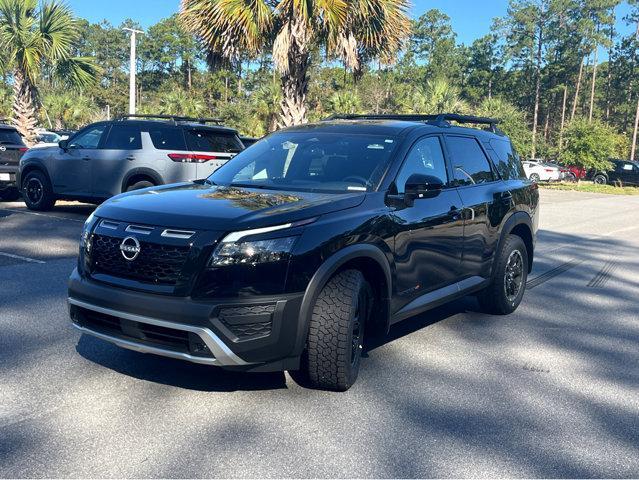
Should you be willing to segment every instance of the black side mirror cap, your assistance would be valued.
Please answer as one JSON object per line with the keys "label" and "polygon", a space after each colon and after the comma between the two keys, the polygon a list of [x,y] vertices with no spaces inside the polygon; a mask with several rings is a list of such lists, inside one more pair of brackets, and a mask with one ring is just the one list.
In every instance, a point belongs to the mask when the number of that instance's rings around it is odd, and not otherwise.
{"label": "black side mirror cap", "polygon": [[406,182],[405,189],[405,195],[414,198],[432,197],[444,188],[444,184],[440,178],[430,175],[416,173],[411,175]]}
{"label": "black side mirror cap", "polygon": [[68,140],[62,140],[58,142],[59,147],[64,150],[67,150],[68,148]]}

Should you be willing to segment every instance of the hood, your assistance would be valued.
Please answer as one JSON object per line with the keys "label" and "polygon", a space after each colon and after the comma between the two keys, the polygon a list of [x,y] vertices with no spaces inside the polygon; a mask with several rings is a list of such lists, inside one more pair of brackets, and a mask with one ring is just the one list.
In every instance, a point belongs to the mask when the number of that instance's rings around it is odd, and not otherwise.
{"label": "hood", "polygon": [[354,207],[363,202],[366,192],[322,193],[290,192],[259,189],[217,186],[194,183],[183,183],[144,189],[119,195],[103,203],[96,211],[96,216],[119,221],[188,229],[197,229],[221,231],[241,230],[291,222]]}

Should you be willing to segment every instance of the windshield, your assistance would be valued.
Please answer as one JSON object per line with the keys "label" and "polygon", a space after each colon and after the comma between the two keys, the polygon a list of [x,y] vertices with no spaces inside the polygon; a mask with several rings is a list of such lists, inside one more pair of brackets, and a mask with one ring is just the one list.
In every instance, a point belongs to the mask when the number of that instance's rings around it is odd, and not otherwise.
{"label": "windshield", "polygon": [[329,133],[307,132],[280,132],[272,135],[256,143],[220,168],[210,176],[209,180],[218,185],[224,185],[271,189],[326,192],[369,191],[375,189],[387,167],[397,142],[394,137],[366,135],[344,135]]}

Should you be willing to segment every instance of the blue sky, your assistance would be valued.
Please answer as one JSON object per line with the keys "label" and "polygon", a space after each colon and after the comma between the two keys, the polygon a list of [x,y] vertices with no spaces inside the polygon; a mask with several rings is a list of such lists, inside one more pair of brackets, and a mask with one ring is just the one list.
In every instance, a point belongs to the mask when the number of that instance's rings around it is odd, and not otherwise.
{"label": "blue sky", "polygon": [[[435,8],[442,10],[450,17],[454,30],[457,34],[458,42],[468,44],[489,32],[493,17],[503,16],[506,12],[508,0],[412,0],[411,16],[417,17],[428,9]],[[85,18],[91,22],[96,22],[106,19],[117,26],[127,17],[137,21],[145,28],[178,11],[180,0],[65,0],[78,16]],[[618,8],[619,30],[624,33],[630,32],[632,28],[624,25],[621,19],[628,9],[625,4]]]}

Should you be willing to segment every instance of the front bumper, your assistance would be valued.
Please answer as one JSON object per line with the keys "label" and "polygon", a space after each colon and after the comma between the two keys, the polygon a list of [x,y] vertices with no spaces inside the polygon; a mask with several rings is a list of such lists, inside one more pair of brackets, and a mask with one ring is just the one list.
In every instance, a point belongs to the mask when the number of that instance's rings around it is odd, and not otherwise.
{"label": "front bumper", "polygon": [[74,327],[81,331],[125,348],[224,368],[257,371],[274,371],[298,368],[300,352],[295,351],[297,336],[305,334],[299,313],[303,294],[242,299],[214,300],[195,300],[191,298],[145,293],[106,285],[81,276],[76,269],[69,279],[69,308]]}

